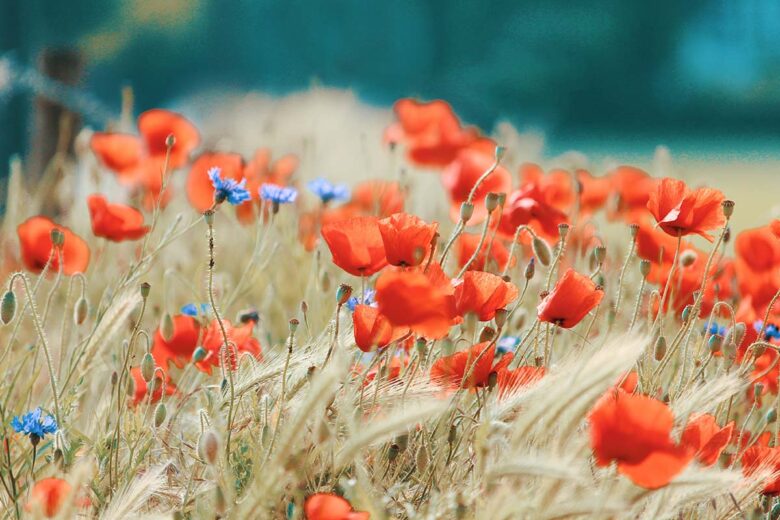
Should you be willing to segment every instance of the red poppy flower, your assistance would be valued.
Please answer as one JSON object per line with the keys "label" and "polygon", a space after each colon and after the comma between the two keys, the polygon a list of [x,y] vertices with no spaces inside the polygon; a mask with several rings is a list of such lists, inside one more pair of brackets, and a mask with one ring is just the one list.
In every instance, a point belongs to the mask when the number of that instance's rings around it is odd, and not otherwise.
{"label": "red poppy flower", "polygon": [[655,489],[665,486],[689,464],[694,455],[694,450],[684,445],[676,445],[670,437],[674,419],[671,410],[662,402],[647,396],[627,393],[618,389],[611,389],[600,398],[589,414],[591,444],[597,464],[601,466],[608,466],[613,460],[617,462],[618,472],[630,478],[636,485],[649,489]]}
{"label": "red poppy flower", "polygon": [[499,229],[506,237],[513,237],[517,228],[522,225],[530,226],[536,233],[549,239],[558,239],[558,224],[566,223],[568,219],[564,213],[546,202],[544,196],[537,186],[529,185],[510,194],[504,207]]}
{"label": "red poppy flower", "polygon": [[[675,252],[677,245],[677,239],[657,229],[644,221],[640,221],[638,225],[636,240],[636,250],[639,257],[648,261],[651,263],[651,270],[648,279],[651,283],[660,284],[664,284],[668,275],[668,271],[674,260]],[[680,251],[693,250],[693,246],[689,242],[682,241],[680,245]]]}
{"label": "red poppy flower", "polygon": [[525,163],[520,166],[520,182],[521,189],[536,186],[539,191],[542,195],[544,203],[553,207],[561,211],[566,211],[573,203],[575,196],[573,181],[571,174],[565,170],[557,169],[552,170],[546,174],[539,165],[531,163]]}
{"label": "red poppy flower", "polygon": [[546,371],[544,367],[526,366],[522,366],[514,369],[503,368],[497,372],[497,384],[499,398],[522,388],[529,386],[540,380],[545,375]]}
{"label": "red poppy flower", "polygon": [[418,165],[425,166],[443,167],[450,163],[461,149],[478,139],[478,132],[472,128],[462,128],[460,122],[449,104],[441,100],[436,100],[429,102],[420,102],[407,98],[395,102],[394,110],[399,122],[387,129],[386,139],[392,142],[403,141],[407,146],[407,154],[410,161]]}
{"label": "red poppy flower", "polygon": [[[72,491],[72,486],[65,480],[58,478],[44,478],[34,483],[30,493],[31,499],[25,506],[25,510],[29,512],[37,510],[41,511],[45,517],[50,518],[57,516],[60,510],[70,496]],[[80,507],[90,507],[90,501],[88,497],[84,496],[76,499],[76,505]]]}
{"label": "red poppy flower", "polygon": [[[149,398],[147,394],[148,390],[148,386],[142,375],[140,367],[133,367],[129,373],[134,380],[134,393],[131,401],[127,403],[130,407],[134,407],[146,402]],[[166,395],[172,395],[177,391],[175,386],[166,373],[165,378],[165,385],[162,384],[163,380],[159,373],[155,373],[153,381],[155,386],[152,394],[150,403],[156,403],[161,399],[164,385]]]}
{"label": "red poppy flower", "polygon": [[190,153],[199,145],[200,137],[196,128],[181,115],[166,110],[154,109],[141,114],[138,119],[139,136],[119,133],[108,133],[96,132],[91,139],[91,148],[101,163],[108,169],[116,173],[120,181],[145,188],[150,195],[155,198],[159,196],[162,185],[162,169],[167,151],[166,140],[169,135],[174,135],[175,143],[171,150],[168,165],[169,171],[180,167],[185,164]]}
{"label": "red poppy flower", "polygon": [[733,433],[735,422],[731,422],[722,428],[717,423],[715,417],[709,414],[692,414],[684,430],[681,440],[682,444],[686,445],[695,450],[697,460],[704,466],[711,466],[715,464],[723,451],[729,443]]}
{"label": "red poppy flower", "polygon": [[455,317],[454,302],[452,295],[452,288],[435,262],[426,273],[419,271],[385,271],[376,282],[376,299],[380,313],[385,316],[394,327],[407,327],[417,334],[430,338],[440,338],[447,335]]}
{"label": "red poppy flower", "polygon": [[378,221],[379,230],[384,245],[387,261],[390,265],[399,266],[418,266],[430,253],[433,239],[437,232],[438,223],[428,224],[418,217],[404,213],[398,213]]}
{"label": "red poppy flower", "polygon": [[576,171],[577,180],[579,184],[579,209],[581,214],[586,215],[592,214],[605,206],[612,191],[613,181],[609,176],[597,177],[593,176],[586,170],[581,169]]}
{"label": "red poppy flower", "polygon": [[[510,259],[508,250],[500,240],[493,240],[491,245],[487,239],[485,239],[475,259],[469,266],[468,270],[482,271],[486,271],[486,257],[489,248],[490,259],[489,266],[492,269],[501,271],[505,269]],[[459,267],[462,267],[471,259],[481,239],[481,235],[468,233],[461,233],[457,241],[457,247],[456,252]],[[514,264],[514,258],[512,258],[512,267]]]}
{"label": "red poppy flower", "polygon": [[[246,352],[259,359],[262,353],[260,343],[253,335],[255,322],[251,321],[235,326],[228,320],[223,318],[222,323],[231,348],[227,353],[231,362],[231,369],[236,370],[238,363],[237,355]],[[207,353],[205,358],[195,365],[203,372],[211,374],[212,368],[220,366],[221,362],[221,350],[224,344],[224,337],[219,322],[214,318],[204,332],[202,344]]]}
{"label": "red poppy flower", "polygon": [[377,272],[387,265],[387,261],[382,236],[379,230],[378,219],[374,217],[355,217],[349,219],[323,225],[321,233],[332,254],[334,263],[345,271],[356,276],[369,276]]}
{"label": "red poppy flower", "polygon": [[155,334],[151,352],[157,364],[165,369],[168,367],[170,361],[179,368],[183,368],[185,364],[190,362],[194,351],[197,347],[201,331],[201,324],[194,318],[187,315],[177,315],[173,318],[173,334],[169,340],[165,340],[159,327]]}
{"label": "red poppy flower", "polygon": [[608,174],[612,187],[617,199],[616,204],[611,208],[610,217],[622,216],[633,221],[640,215],[645,214],[650,192],[655,189],[657,180],[641,169],[630,166],[620,166]]}
{"label": "red poppy flower", "polygon": [[97,236],[116,242],[127,240],[136,240],[142,237],[149,231],[150,227],[144,225],[144,218],[142,213],[135,208],[125,205],[108,203],[105,197],[96,194],[88,196],[87,201],[90,214],[93,232]]}
{"label": "red poppy flower", "polygon": [[490,374],[494,372],[498,375],[501,371],[506,369],[513,357],[512,353],[505,354],[494,366],[495,356],[495,345],[491,342],[485,342],[474,345],[465,351],[460,351],[448,356],[443,357],[435,361],[431,367],[430,374],[432,380],[437,383],[448,388],[468,388],[483,387],[488,385]]}
{"label": "red poppy flower", "polygon": [[773,233],[776,237],[780,238],[780,219],[774,219],[769,225],[770,228]]}
{"label": "red poppy flower", "polygon": [[600,303],[603,297],[603,293],[590,278],[569,268],[558,281],[552,291],[542,300],[537,309],[539,321],[553,323],[564,328],[570,328],[576,325],[593,309]]}
{"label": "red poppy flower", "polygon": [[56,251],[50,266],[52,272],[58,271],[61,262],[64,275],[70,275],[86,271],[89,263],[90,251],[86,242],[68,228],[54,223],[48,217],[36,216],[28,219],[17,227],[17,231],[20,243],[22,261],[27,269],[35,273],[40,273],[43,269],[52,253],[53,245],[51,238],[52,230],[57,229],[62,232],[64,239],[61,249]]}
{"label": "red poppy flower", "polygon": [[770,226],[742,231],[737,236],[735,244],[736,259],[735,263],[736,275],[740,293],[744,296],[751,296],[754,307],[761,309],[768,304],[780,287],[780,243]]}
{"label": "red poppy flower", "polygon": [[470,312],[475,313],[480,321],[487,321],[493,319],[497,309],[504,308],[518,296],[518,289],[513,283],[504,281],[501,277],[490,273],[478,271],[467,271],[460,282],[456,285],[454,295],[457,315],[463,316]]}
{"label": "red poppy flower", "polygon": [[[450,197],[451,205],[451,216],[454,222],[460,221],[460,208],[462,203],[468,200],[469,194],[479,178],[494,164],[495,158],[492,154],[479,149],[466,148],[460,151],[452,163],[444,169],[441,175],[442,181]],[[469,222],[473,224],[483,221],[487,215],[484,200],[488,193],[508,193],[511,188],[511,175],[504,167],[499,165],[478,187],[472,200],[474,207],[474,212]]]}
{"label": "red poppy flower", "polygon": [[375,347],[383,348],[392,342],[399,339],[408,333],[408,329],[393,327],[386,317],[381,314],[377,308],[367,305],[356,305],[352,315],[354,334],[356,345],[364,352],[369,352]]}
{"label": "red poppy flower", "polygon": [[334,494],[326,493],[317,493],[307,497],[304,506],[304,513],[307,520],[368,520],[371,516],[366,512],[356,512],[347,500]]}
{"label": "red poppy flower", "polygon": [[647,206],[661,228],[668,234],[676,237],[692,234],[698,234],[710,241],[714,238],[706,232],[723,226],[725,219],[721,206],[725,196],[720,191],[709,188],[699,188],[693,191],[682,181],[670,178],[665,178],[660,180],[655,190],[650,193]]}
{"label": "red poppy flower", "polygon": [[743,473],[747,478],[757,473],[762,472],[772,476],[765,481],[762,490],[762,494],[770,496],[776,496],[780,495],[780,447],[771,447],[760,445],[753,445],[743,452],[741,461]]}

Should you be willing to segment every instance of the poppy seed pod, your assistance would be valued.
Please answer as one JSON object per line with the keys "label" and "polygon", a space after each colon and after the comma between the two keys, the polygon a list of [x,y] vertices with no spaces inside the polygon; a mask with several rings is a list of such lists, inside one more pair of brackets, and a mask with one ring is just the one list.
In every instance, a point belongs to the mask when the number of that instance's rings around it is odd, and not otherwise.
{"label": "poppy seed pod", "polygon": [[175,147],[176,139],[174,134],[170,134],[166,137],[165,144],[167,148],[171,148]]}
{"label": "poppy seed pod", "polygon": [[725,218],[729,218],[732,216],[735,204],[733,200],[730,200],[726,199],[728,200],[723,200],[721,204],[722,206],[723,214],[727,217]]}
{"label": "poppy seed pod", "polygon": [[549,266],[551,259],[551,251],[549,245],[542,239],[536,236],[534,236],[532,243],[532,249],[534,253],[536,259],[544,266]]}
{"label": "poppy seed pod", "polygon": [[341,284],[338,288],[336,294],[336,298],[338,305],[345,305],[351,296],[353,291],[352,287],[346,284]]}
{"label": "poppy seed pod", "polygon": [[496,309],[494,318],[496,325],[499,329],[503,328],[506,322],[509,313],[508,313],[507,309],[503,308],[498,308],[500,309]]}
{"label": "poppy seed pod", "polygon": [[143,299],[145,299],[149,296],[151,287],[150,283],[144,282],[140,285],[140,293]]}
{"label": "poppy seed pod", "polygon": [[482,330],[479,337],[479,342],[481,343],[489,341],[495,336],[495,330],[489,326],[485,326]]}
{"label": "poppy seed pod", "polygon": [[141,363],[141,373],[143,378],[146,383],[150,382],[154,376],[155,366],[155,362],[153,357],[151,353],[147,352],[144,356]]}
{"label": "poppy seed pod", "polygon": [[295,334],[299,325],[299,320],[295,318],[293,318],[289,320],[289,330],[291,335]]}
{"label": "poppy seed pod", "polygon": [[570,229],[570,225],[565,223],[560,223],[562,224],[558,224],[558,229],[561,240],[565,240],[567,236]]}
{"label": "poppy seed pod", "polygon": [[207,210],[207,211],[203,213],[204,219],[206,223],[209,227],[213,226],[214,222],[214,211],[212,210]]}
{"label": "poppy seed pod", "polygon": [[87,316],[89,312],[89,304],[85,297],[81,297],[76,303],[74,310],[74,321],[77,325],[81,325],[85,321]]}
{"label": "poppy seed pod", "polygon": [[680,254],[680,258],[679,262],[682,267],[688,267],[692,265],[697,259],[697,255],[695,251],[687,249]]}
{"label": "poppy seed pod", "polygon": [[59,248],[63,246],[65,238],[64,234],[61,230],[57,228],[53,228],[50,233],[51,240],[53,245]]}
{"label": "poppy seed pod", "polygon": [[472,216],[474,211],[474,205],[469,202],[462,202],[460,209],[460,218],[463,224],[468,222]]}
{"label": "poppy seed pod", "polygon": [[498,194],[491,192],[486,195],[485,200],[485,206],[488,212],[492,212],[494,210],[498,207]]}
{"label": "poppy seed pod", "polygon": [[165,341],[169,341],[173,338],[175,331],[173,319],[169,313],[164,313],[160,327],[160,331],[162,336]]}
{"label": "poppy seed pod", "polygon": [[639,230],[639,225],[635,223],[629,225],[629,229],[630,235],[632,239],[636,238],[637,235]]}
{"label": "poppy seed pod", "polygon": [[15,316],[16,304],[16,299],[14,291],[9,290],[4,294],[2,299],[2,303],[0,303],[0,319],[2,319],[3,324],[7,324],[11,322]]}
{"label": "poppy seed pod", "polygon": [[156,428],[159,428],[164,422],[167,415],[167,410],[165,404],[161,402],[156,407],[154,414],[154,424]]}
{"label": "poppy seed pod", "polygon": [[644,259],[642,261],[641,259],[639,266],[642,277],[646,279],[650,272],[651,268],[651,264],[648,260]]}

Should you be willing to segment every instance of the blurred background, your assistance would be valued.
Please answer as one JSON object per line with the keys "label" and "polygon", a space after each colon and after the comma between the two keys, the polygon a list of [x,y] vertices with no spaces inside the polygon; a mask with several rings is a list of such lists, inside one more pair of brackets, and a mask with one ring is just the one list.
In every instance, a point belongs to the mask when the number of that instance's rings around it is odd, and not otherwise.
{"label": "blurred background", "polygon": [[[780,148],[780,3],[776,0],[656,0],[652,2],[573,0],[497,0],[491,1],[395,0],[391,2],[275,0],[103,0],[0,0],[0,165],[13,153],[25,154],[46,119],[40,113],[47,91],[81,115],[81,122],[100,128],[120,114],[122,86],[134,87],[136,113],[151,107],[171,107],[204,90],[228,93],[254,91],[283,95],[316,85],[352,89],[360,101],[386,107],[402,96],[448,99],[462,119],[490,131],[498,121],[507,120],[521,130],[534,129],[545,134],[545,154],[554,155],[574,148],[595,157],[606,155],[640,162],[650,159],[657,144],[665,144],[681,161],[718,161],[720,175],[734,174],[732,165],[759,164],[759,171],[776,174]],[[74,86],[70,90],[47,80],[47,75]]]}

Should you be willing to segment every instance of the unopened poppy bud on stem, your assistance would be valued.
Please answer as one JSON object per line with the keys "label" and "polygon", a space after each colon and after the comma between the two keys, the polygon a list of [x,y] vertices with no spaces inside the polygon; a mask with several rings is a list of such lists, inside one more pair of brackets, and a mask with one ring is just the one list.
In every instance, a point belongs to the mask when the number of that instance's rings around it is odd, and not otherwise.
{"label": "unopened poppy bud on stem", "polygon": [[207,354],[207,351],[201,346],[199,346],[194,349],[192,356],[192,361],[193,363],[197,363],[202,361],[206,358]]}
{"label": "unopened poppy bud on stem", "polygon": [[764,386],[762,383],[756,383],[754,386],[754,398],[758,398],[763,394],[763,390]]}
{"label": "unopened poppy bud on stem", "polygon": [[170,313],[165,313],[163,317],[160,329],[161,334],[165,341],[170,341],[173,337],[175,330],[173,319]]}
{"label": "unopened poppy bud on stem", "polygon": [[166,137],[165,144],[168,149],[175,147],[176,139],[174,134],[170,134]]}
{"label": "unopened poppy bud on stem", "polygon": [[691,305],[686,305],[682,312],[681,319],[682,317],[683,322],[687,322],[689,320],[692,310],[693,306]]}
{"label": "unopened poppy bud on stem", "polygon": [[534,236],[532,243],[532,249],[534,253],[535,258],[544,266],[549,266],[551,259],[551,251],[549,245],[542,239],[536,236]]}
{"label": "unopened poppy bud on stem", "polygon": [[462,202],[460,210],[460,218],[463,224],[467,223],[473,215],[474,207],[473,203],[467,202]]}
{"label": "unopened poppy bud on stem", "polygon": [[486,325],[482,330],[479,337],[479,343],[487,342],[492,340],[496,333],[494,329]]}
{"label": "unopened poppy bud on stem", "polygon": [[776,409],[772,408],[767,413],[765,419],[767,424],[771,424],[775,422],[777,419],[777,413]]}
{"label": "unopened poppy bud on stem", "polygon": [[503,308],[498,308],[500,309],[496,309],[494,320],[495,320],[496,325],[499,329],[503,328],[506,322],[508,315],[508,310]]}
{"label": "unopened poppy bud on stem", "polygon": [[161,402],[157,406],[155,410],[154,417],[154,424],[156,428],[159,428],[164,422],[167,415],[167,410],[165,404]]}
{"label": "unopened poppy bud on stem", "polygon": [[666,340],[664,336],[659,336],[656,340],[654,348],[654,358],[658,361],[662,361],[666,355],[667,349],[667,344]]}
{"label": "unopened poppy bud on stem", "polygon": [[146,383],[150,382],[154,376],[155,368],[155,362],[153,357],[151,353],[147,352],[144,356],[141,363],[141,373],[143,378]]}
{"label": "unopened poppy bud on stem", "polygon": [[712,335],[708,341],[708,346],[710,353],[715,354],[721,351],[722,346],[723,342],[723,337],[719,335]]}
{"label": "unopened poppy bud on stem", "polygon": [[535,271],[535,259],[531,258],[525,269],[524,275],[526,280],[530,280],[534,277]]}
{"label": "unopened poppy bud on stem", "polygon": [[52,243],[55,247],[62,247],[64,243],[64,238],[65,240],[64,233],[59,229],[56,228],[52,229],[50,234]]}
{"label": "unopened poppy bud on stem", "polygon": [[209,464],[214,465],[217,461],[219,450],[219,439],[217,435],[213,430],[209,429],[201,434],[198,444],[198,455]]}
{"label": "unopened poppy bud on stem", "polygon": [[89,304],[85,297],[81,297],[77,302],[74,308],[74,321],[77,325],[81,325],[85,321],[89,311]]}
{"label": "unopened poppy bud on stem", "polygon": [[683,267],[688,267],[692,265],[697,259],[697,255],[695,251],[687,249],[680,254],[680,265]]}
{"label": "unopened poppy bud on stem", "polygon": [[2,299],[2,303],[0,303],[0,319],[2,319],[3,324],[7,324],[11,322],[15,316],[16,304],[16,299],[14,291],[9,290],[4,294]]}

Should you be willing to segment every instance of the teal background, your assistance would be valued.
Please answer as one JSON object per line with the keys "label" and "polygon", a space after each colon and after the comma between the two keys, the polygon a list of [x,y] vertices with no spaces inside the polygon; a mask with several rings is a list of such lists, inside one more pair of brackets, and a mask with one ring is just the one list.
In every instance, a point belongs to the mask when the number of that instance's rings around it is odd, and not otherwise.
{"label": "teal background", "polygon": [[[401,96],[448,99],[465,121],[490,129],[497,120],[508,119],[520,127],[544,130],[551,154],[573,148],[593,153],[651,154],[655,143],[667,143],[676,151],[702,156],[735,153],[764,157],[780,150],[780,6],[776,0],[669,0],[641,1],[525,0],[495,1],[395,0],[384,2],[361,0],[303,1],[239,0],[98,1],[0,0],[0,59],[11,60],[19,70],[34,65],[43,46],[70,46],[82,50],[87,68],[80,92],[94,105],[85,118],[97,126],[119,111],[121,86],[134,86],[138,110],[165,105],[205,88],[254,89],[283,94],[317,84],[354,89],[363,101],[386,106]],[[0,82],[0,161],[15,152],[24,152],[29,134],[30,87]]]}

